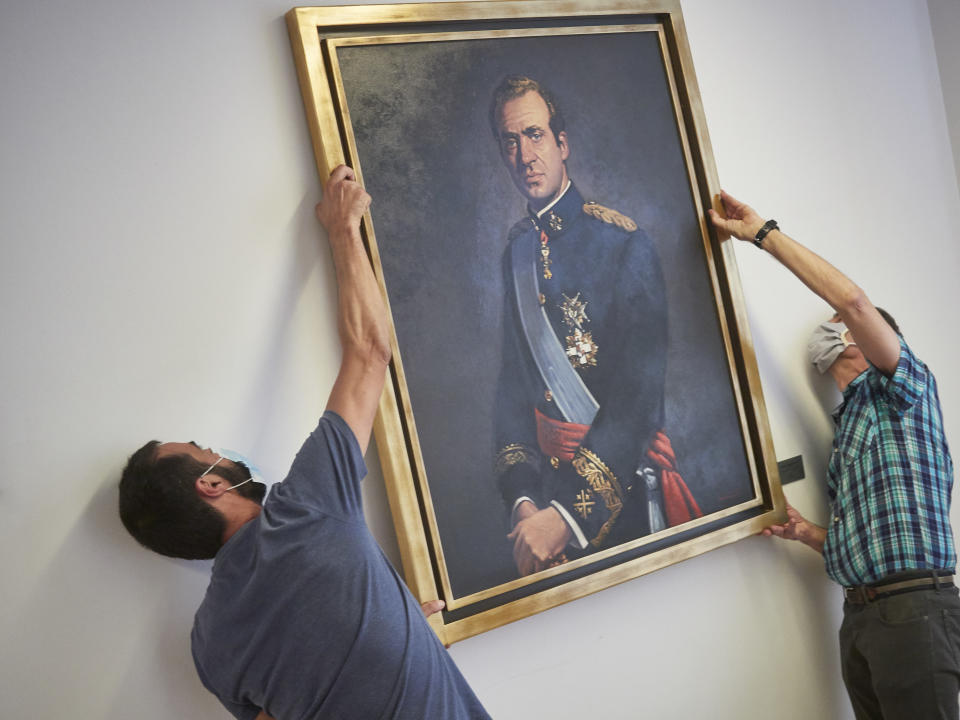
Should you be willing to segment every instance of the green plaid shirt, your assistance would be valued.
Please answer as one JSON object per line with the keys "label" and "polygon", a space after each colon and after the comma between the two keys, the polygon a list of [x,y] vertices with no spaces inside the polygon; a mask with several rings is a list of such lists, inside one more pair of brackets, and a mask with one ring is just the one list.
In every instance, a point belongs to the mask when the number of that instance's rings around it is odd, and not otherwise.
{"label": "green plaid shirt", "polygon": [[901,339],[900,357],[894,375],[888,378],[871,366],[846,387],[828,470],[828,490],[831,502],[831,514],[823,553],[828,576],[846,586],[874,583],[892,573],[911,570],[953,570],[956,560],[949,514],[954,469],[944,434],[936,382],[933,375]]}

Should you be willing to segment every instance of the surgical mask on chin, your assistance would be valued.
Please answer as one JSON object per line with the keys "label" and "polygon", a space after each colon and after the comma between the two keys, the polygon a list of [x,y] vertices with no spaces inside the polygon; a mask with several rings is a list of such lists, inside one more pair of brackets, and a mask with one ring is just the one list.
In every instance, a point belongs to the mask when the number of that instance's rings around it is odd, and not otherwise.
{"label": "surgical mask on chin", "polygon": [[848,346],[854,344],[845,339],[849,328],[842,322],[826,322],[819,325],[814,331],[807,345],[808,356],[811,363],[816,367],[820,374],[825,374],[836,360]]}

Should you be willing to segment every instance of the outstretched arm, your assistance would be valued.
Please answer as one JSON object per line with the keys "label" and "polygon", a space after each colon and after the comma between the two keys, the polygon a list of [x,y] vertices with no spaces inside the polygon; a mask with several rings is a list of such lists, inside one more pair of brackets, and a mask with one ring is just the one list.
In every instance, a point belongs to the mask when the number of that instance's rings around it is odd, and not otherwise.
{"label": "outstretched arm", "polygon": [[[762,240],[762,248],[766,250],[798,277],[804,284],[833,307],[853,334],[856,343],[868,361],[887,376],[893,375],[899,360],[900,350],[899,339],[867,297],[864,291],[828,262],[779,230],[773,230]],[[710,208],[709,213],[713,224],[721,231],[745,241],[752,241],[766,221],[750,207],[724,192],[720,192],[726,218]]]}
{"label": "outstretched arm", "polygon": [[366,450],[391,354],[387,313],[383,299],[364,248],[360,232],[360,222],[372,199],[356,180],[352,169],[342,165],[334,170],[325,186],[322,200],[316,207],[317,217],[327,232],[336,270],[338,286],[338,329],[342,350],[341,366],[326,407],[339,414],[353,431],[362,452]]}

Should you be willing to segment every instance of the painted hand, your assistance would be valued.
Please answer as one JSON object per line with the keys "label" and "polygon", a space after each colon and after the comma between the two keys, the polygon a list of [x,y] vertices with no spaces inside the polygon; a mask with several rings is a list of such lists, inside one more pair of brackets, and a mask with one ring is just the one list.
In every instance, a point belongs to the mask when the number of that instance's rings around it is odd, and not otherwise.
{"label": "painted hand", "polygon": [[555,508],[549,507],[543,510],[538,511],[519,521],[507,538],[514,541],[514,558],[519,574],[523,576],[542,570],[549,566],[552,559],[563,551],[570,539],[572,531]]}

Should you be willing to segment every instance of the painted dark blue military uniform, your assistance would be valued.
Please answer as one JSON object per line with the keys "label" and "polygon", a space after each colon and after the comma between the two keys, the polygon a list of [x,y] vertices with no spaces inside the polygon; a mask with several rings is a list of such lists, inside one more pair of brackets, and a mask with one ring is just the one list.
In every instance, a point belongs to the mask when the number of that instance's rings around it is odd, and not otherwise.
{"label": "painted dark blue military uniform", "polygon": [[[567,518],[575,520],[585,552],[614,545],[650,533],[644,482],[636,474],[653,435],[663,427],[667,327],[664,283],[657,253],[650,239],[628,218],[612,210],[585,201],[572,183],[559,201],[538,219],[534,214],[514,225],[504,257],[505,308],[503,361],[496,403],[497,481],[509,511],[521,497],[528,497],[542,509],[552,504]],[[534,359],[514,293],[513,247],[517,242],[536,245],[539,301],[570,362],[599,406],[589,427],[569,461],[547,455],[538,441],[536,411],[552,421],[565,420]]]}

